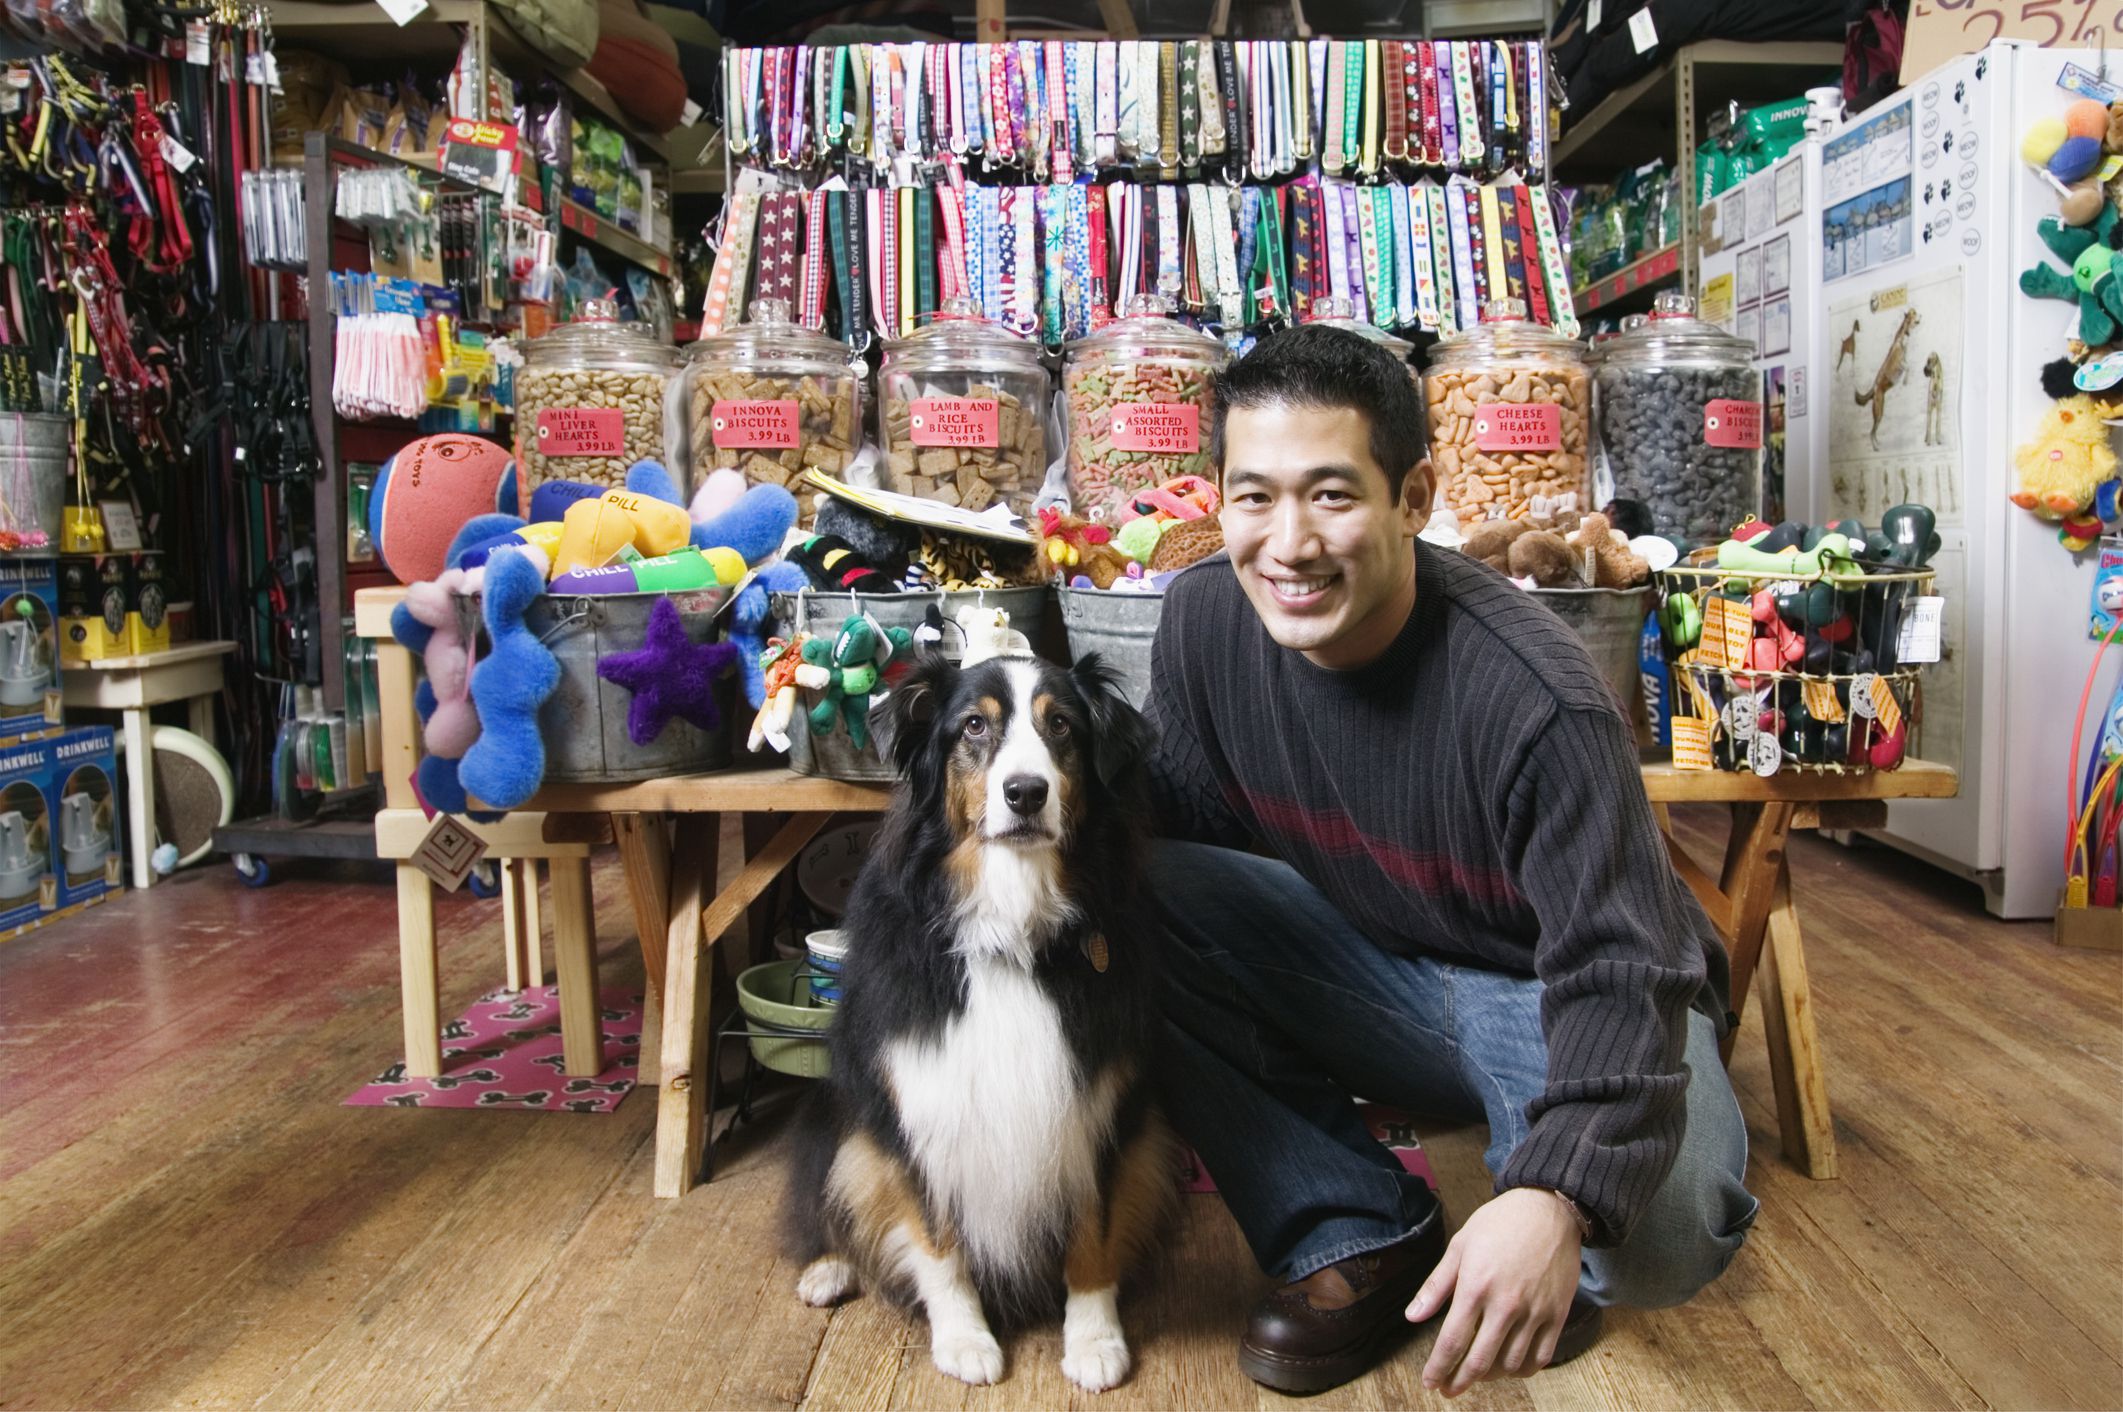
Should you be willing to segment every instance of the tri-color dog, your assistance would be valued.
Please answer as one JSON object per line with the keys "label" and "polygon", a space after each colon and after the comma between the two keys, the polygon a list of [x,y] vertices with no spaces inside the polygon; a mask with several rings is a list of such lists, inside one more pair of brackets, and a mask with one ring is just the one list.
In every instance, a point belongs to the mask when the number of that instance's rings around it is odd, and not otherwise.
{"label": "tri-color dog", "polygon": [[789,1203],[805,1302],[828,1306],[868,1286],[926,1311],[936,1367],[971,1384],[997,1381],[1005,1361],[989,1322],[1014,1323],[1064,1308],[1064,1373],[1084,1389],[1102,1392],[1127,1376],[1131,1358],[1118,1315],[1118,1284],[1146,1252],[1176,1199],[1174,1146],[1148,1095],[1147,1069],[1155,1027],[1152,954],[1143,940],[1141,763],[1152,732],[1094,656],[1067,671],[1032,657],[994,657],[962,670],[935,656],[919,664],[872,718],[902,781],[847,906],[849,947],[827,1081],[800,1126]]}

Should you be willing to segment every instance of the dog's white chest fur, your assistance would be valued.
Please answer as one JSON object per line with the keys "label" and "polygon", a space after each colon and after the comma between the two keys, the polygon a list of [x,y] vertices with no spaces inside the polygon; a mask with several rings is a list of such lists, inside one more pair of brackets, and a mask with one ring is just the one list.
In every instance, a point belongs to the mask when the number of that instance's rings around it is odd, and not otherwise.
{"label": "dog's white chest fur", "polygon": [[1096,1189],[1098,1155],[1112,1126],[1114,1101],[1103,1085],[1088,1091],[1079,1077],[1054,1005],[1024,966],[1013,957],[976,953],[968,956],[967,1006],[934,1039],[898,1041],[887,1050],[889,1078],[913,1157],[931,1191],[948,1206],[976,1268],[1013,1269],[1056,1257],[1073,1215]]}

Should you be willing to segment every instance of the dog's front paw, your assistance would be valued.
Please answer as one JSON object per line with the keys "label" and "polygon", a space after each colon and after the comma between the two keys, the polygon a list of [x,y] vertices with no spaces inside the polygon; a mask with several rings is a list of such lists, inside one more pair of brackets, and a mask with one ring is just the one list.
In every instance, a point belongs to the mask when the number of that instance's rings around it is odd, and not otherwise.
{"label": "dog's front paw", "polygon": [[799,1299],[811,1307],[825,1308],[836,1304],[857,1292],[858,1282],[853,1266],[844,1258],[828,1255],[815,1260],[800,1274],[796,1288]]}
{"label": "dog's front paw", "polygon": [[986,1385],[1000,1381],[1004,1368],[1003,1352],[992,1334],[986,1328],[937,1333],[932,1340],[932,1355],[935,1365],[940,1372],[971,1385]]}
{"label": "dog's front paw", "polygon": [[1118,1385],[1127,1377],[1132,1365],[1131,1354],[1123,1337],[1116,1333],[1103,1333],[1067,1339],[1061,1366],[1066,1377],[1087,1392],[1100,1393]]}

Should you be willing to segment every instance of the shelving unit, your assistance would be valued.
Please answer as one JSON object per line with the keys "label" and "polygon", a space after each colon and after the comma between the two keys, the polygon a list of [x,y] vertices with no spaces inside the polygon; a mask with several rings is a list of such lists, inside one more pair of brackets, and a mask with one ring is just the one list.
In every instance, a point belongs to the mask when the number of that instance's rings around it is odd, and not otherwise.
{"label": "shelving unit", "polygon": [[1676,243],[1657,250],[1621,270],[1574,291],[1572,295],[1576,310],[1582,317],[1596,311],[1610,316],[1624,311],[1621,305],[1650,307],[1650,294],[1680,282],[1680,245]]}
{"label": "shelving unit", "polygon": [[563,232],[571,233],[608,252],[637,264],[665,278],[670,278],[674,270],[673,256],[669,250],[649,243],[605,220],[596,212],[564,196],[560,202],[560,221]]}
{"label": "shelving unit", "polygon": [[[1563,136],[1556,145],[1552,164],[1559,179],[1581,183],[1611,180],[1618,172],[1662,156],[1676,164],[1684,214],[1673,283],[1695,284],[1699,235],[1694,157],[1710,108],[1733,100],[1744,106],[1791,96],[1840,76],[1843,54],[1840,43],[1804,41],[1752,43],[1711,39],[1682,47],[1650,74],[1613,93],[1581,115],[1567,114]],[[1604,279],[1591,287],[1596,292],[1608,284]],[[1659,258],[1661,250],[1637,264]],[[1640,281],[1630,292],[1647,287]]]}

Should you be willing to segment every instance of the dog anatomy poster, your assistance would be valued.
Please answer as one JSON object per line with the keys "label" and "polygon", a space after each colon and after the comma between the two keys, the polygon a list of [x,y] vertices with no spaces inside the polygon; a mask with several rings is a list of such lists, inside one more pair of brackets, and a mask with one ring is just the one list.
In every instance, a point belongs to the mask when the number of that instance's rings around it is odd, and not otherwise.
{"label": "dog anatomy poster", "polygon": [[[1830,470],[1825,518],[1851,517],[1873,526],[1891,506],[1909,501],[1932,506],[1948,544],[1933,560],[1938,591],[1951,605],[1967,602],[1965,536],[1953,533],[1966,527],[1959,411],[1962,399],[1964,270],[1956,265],[1840,299],[1829,306],[1825,345],[1830,367],[1825,382],[1817,382],[1812,395],[1827,408]],[[1921,748],[1923,757],[1958,767],[1961,758],[1965,624],[1961,615],[1948,610],[1941,660],[1925,672]]]}
{"label": "dog anatomy poster", "polygon": [[1872,524],[1891,505],[1913,501],[1932,506],[1943,528],[1963,524],[1958,416],[1962,355],[1963,273],[1955,267],[1837,301],[1829,309],[1827,348],[1832,361],[1825,395],[1830,415],[1830,512]]}

